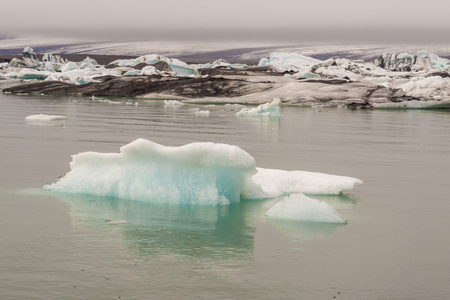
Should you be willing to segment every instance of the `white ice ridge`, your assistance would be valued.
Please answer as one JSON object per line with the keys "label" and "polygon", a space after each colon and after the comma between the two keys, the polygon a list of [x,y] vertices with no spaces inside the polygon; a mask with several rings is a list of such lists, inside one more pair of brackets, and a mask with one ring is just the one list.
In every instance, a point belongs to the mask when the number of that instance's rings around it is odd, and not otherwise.
{"label": "white ice ridge", "polygon": [[296,193],[285,197],[279,201],[266,212],[265,216],[272,218],[289,220],[313,222],[340,223],[346,223],[346,221],[338,214],[336,210],[325,202],[310,198],[302,194]]}
{"label": "white ice ridge", "polygon": [[301,192],[313,194],[337,194],[344,190],[348,190],[361,181],[355,178],[297,171],[285,171],[256,168],[254,158],[239,147],[225,144],[205,143],[193,143],[178,147],[168,147],[143,139],[138,139],[120,148],[120,153],[109,153],[87,152],[72,155],[71,170],[56,183],[46,185],[44,189],[58,192],[88,194],[159,203],[215,205],[221,205],[240,201],[241,198],[264,199]]}
{"label": "white ice ridge", "polygon": [[34,115],[30,115],[25,118],[25,120],[30,121],[52,121],[63,120],[67,119],[66,116],[60,115],[54,115],[40,114],[36,114]]}
{"label": "white ice ridge", "polygon": [[271,103],[268,103],[262,104],[255,108],[244,108],[237,112],[236,115],[242,117],[259,117],[263,116],[272,117],[279,117],[281,116],[281,112],[280,105],[281,101],[280,98],[275,97]]}

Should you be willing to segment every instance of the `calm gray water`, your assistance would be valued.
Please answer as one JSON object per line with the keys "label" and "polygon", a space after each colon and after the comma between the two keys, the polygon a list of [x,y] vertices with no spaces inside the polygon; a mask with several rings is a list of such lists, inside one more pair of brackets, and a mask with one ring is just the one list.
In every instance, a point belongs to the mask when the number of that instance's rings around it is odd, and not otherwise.
{"label": "calm gray water", "polygon": [[[283,107],[281,120],[239,119],[235,117],[236,111],[222,106],[200,106],[166,107],[159,101],[139,101],[139,106],[90,101],[86,98],[0,95],[0,299],[331,299],[448,299],[450,276],[450,206],[448,178],[450,171],[450,113],[446,111],[342,110]],[[177,146],[196,141],[222,142],[239,146],[255,157],[258,167],[313,171],[361,178],[365,183],[340,196],[319,198],[330,204],[348,221],[348,225],[273,221],[262,215],[274,203],[249,201],[227,207],[184,207],[159,205],[87,196],[56,195],[42,192],[40,187],[54,181],[69,170],[70,155],[85,151],[118,152],[119,147],[141,137],[166,145]],[[66,115],[68,119],[44,125],[24,121],[26,116],[37,113]],[[191,108],[211,109],[211,117],[195,117]],[[108,220],[126,220],[127,224],[111,225]]]}

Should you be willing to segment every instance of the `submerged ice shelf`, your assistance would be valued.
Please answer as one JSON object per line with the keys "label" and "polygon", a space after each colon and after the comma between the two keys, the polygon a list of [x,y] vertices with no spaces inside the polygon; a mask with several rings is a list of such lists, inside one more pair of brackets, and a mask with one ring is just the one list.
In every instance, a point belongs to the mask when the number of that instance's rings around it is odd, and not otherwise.
{"label": "submerged ice shelf", "polygon": [[[308,197],[298,193],[321,194],[338,194],[343,191],[351,189],[362,181],[349,177],[297,171],[286,171],[256,168],[255,159],[248,153],[236,146],[211,143],[193,143],[178,147],[168,147],[143,139],[138,139],[120,148],[120,153],[108,153],[86,152],[73,155],[70,165],[71,170],[57,182],[44,186],[46,190],[65,193],[89,194],[98,196],[115,197],[132,200],[158,203],[204,205],[226,205],[245,199],[266,199],[278,197],[294,197],[288,195],[296,193],[296,200],[284,200],[289,202],[295,201],[294,207]],[[321,208],[329,205],[315,200],[305,205],[315,214],[324,210],[328,215],[332,208],[325,210]],[[302,211],[296,219],[336,222],[336,218],[329,217],[322,220],[316,217],[307,218]],[[279,204],[282,208],[275,216],[282,218],[285,205]],[[289,213],[288,218],[293,219]]]}

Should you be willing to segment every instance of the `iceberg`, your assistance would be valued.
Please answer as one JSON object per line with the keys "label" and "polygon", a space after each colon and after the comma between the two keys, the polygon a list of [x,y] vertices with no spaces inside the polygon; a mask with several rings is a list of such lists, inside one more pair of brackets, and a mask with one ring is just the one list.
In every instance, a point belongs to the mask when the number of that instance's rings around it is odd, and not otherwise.
{"label": "iceberg", "polygon": [[223,144],[205,143],[193,143],[178,147],[168,147],[143,139],[139,139],[120,148],[120,153],[107,153],[87,152],[73,155],[70,165],[71,171],[54,184],[46,185],[44,189],[58,192],[88,194],[100,196],[114,197],[158,203],[213,205],[229,204],[240,200],[240,195],[247,182],[256,171],[254,158],[238,147]]}
{"label": "iceberg", "polygon": [[207,205],[226,205],[237,202],[241,199],[267,199],[299,193],[337,194],[344,190],[348,190],[361,181],[355,178],[299,171],[287,171],[256,168],[255,159],[248,153],[236,146],[211,143],[193,143],[178,147],[168,147],[143,139],[138,139],[120,148],[120,153],[108,153],[86,152],[73,155],[70,165],[71,170],[57,182],[44,186],[45,190],[64,193],[87,194],[156,203]]}
{"label": "iceberg", "polygon": [[176,100],[164,100],[164,105],[167,106],[181,106],[185,104],[181,102]]}
{"label": "iceberg", "polygon": [[269,59],[265,58],[260,59],[258,66],[264,66],[271,65],[277,69],[281,72],[288,71],[298,71],[304,67],[310,65],[321,63],[322,61],[314,58],[295,53],[283,52],[274,52],[270,54]]}
{"label": "iceberg", "polygon": [[274,218],[278,219],[311,222],[338,223],[343,224],[347,222],[340,216],[336,210],[325,202],[310,198],[302,194],[295,193],[285,197],[270,208],[265,214],[266,217]]}
{"label": "iceberg", "polygon": [[80,69],[80,68],[77,63],[73,62],[69,62],[61,66],[61,69],[60,69],[62,73],[64,73],[68,71],[79,69]]}
{"label": "iceberg", "polygon": [[271,103],[268,103],[262,104],[255,108],[243,108],[238,112],[236,114],[237,116],[242,117],[280,117],[281,115],[281,110],[280,105],[281,101],[279,98],[275,97]]}
{"label": "iceberg", "polygon": [[317,172],[299,171],[289,171],[273,169],[257,168],[257,172],[252,178],[253,183],[262,188],[260,190],[254,189],[249,189],[245,191],[244,197],[249,199],[272,198],[294,193],[301,193],[313,195],[337,195],[343,192],[353,189],[355,185],[364,183],[360,180],[352,177],[326,174]]}
{"label": "iceberg", "polygon": [[162,55],[154,54],[147,54],[134,59],[121,59],[111,62],[110,65],[114,65],[122,67],[134,67],[141,63],[145,64],[150,65],[144,68],[152,67],[159,62],[165,62],[169,66],[172,71],[165,71],[161,72],[157,69],[154,73],[141,75],[151,75],[155,74],[160,75],[174,75],[182,77],[187,76],[196,76],[199,74],[197,70],[194,66],[189,65],[181,60],[168,58]]}
{"label": "iceberg", "polygon": [[80,69],[93,68],[98,67],[96,66],[100,66],[99,65],[96,60],[89,57],[86,57],[83,61],[79,63],[79,65]]}
{"label": "iceberg", "polygon": [[153,75],[159,75],[159,73],[157,69],[153,66],[147,66],[145,67],[141,70],[140,75],[144,75],[148,76]]}
{"label": "iceberg", "polygon": [[195,111],[194,114],[195,116],[204,117],[209,117],[211,113],[209,110],[206,110],[202,111]]}
{"label": "iceberg", "polygon": [[24,48],[22,53],[24,57],[29,58],[36,59],[36,54],[33,49],[33,48],[27,46],[27,47]]}
{"label": "iceberg", "polygon": [[443,78],[440,76],[430,76],[425,78],[423,77],[417,77],[405,83],[398,86],[400,88],[405,92],[405,94],[411,97],[418,98],[436,100],[446,100],[450,99],[450,78]]}
{"label": "iceberg", "polygon": [[450,69],[450,59],[442,58],[435,54],[423,50],[414,55],[407,53],[386,53],[382,54],[379,58],[374,61],[375,65],[388,70],[395,71],[417,71],[422,70],[429,71],[433,69],[448,70]]}

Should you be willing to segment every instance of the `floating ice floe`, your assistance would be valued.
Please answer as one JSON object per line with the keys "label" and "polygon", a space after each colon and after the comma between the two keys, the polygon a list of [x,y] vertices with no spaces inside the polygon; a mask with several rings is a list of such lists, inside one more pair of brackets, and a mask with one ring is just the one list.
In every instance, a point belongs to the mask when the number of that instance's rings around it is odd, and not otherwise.
{"label": "floating ice floe", "polygon": [[279,219],[312,222],[337,223],[346,223],[346,222],[333,207],[322,201],[310,198],[302,194],[296,193],[285,197],[279,201],[266,212],[267,217]]}
{"label": "floating ice floe", "polygon": [[199,111],[195,111],[194,114],[195,116],[204,117],[209,117],[211,113],[209,110],[203,110],[205,111],[197,110]]}
{"label": "floating ice floe", "polygon": [[25,120],[30,121],[41,121],[45,122],[52,121],[66,120],[67,118],[66,116],[60,115],[56,115],[38,114],[34,114],[36,115],[31,115],[26,117]]}
{"label": "floating ice floe", "polygon": [[164,105],[167,106],[181,106],[185,104],[181,102],[176,100],[164,100]]}
{"label": "floating ice floe", "polygon": [[244,108],[235,114],[240,117],[279,117],[281,116],[281,112],[280,105],[281,101],[279,98],[275,97],[271,103],[268,103],[262,104],[255,108]]}
{"label": "floating ice floe", "polygon": [[348,191],[354,188],[355,185],[362,184],[362,181],[353,177],[333,175],[315,172],[301,171],[290,171],[271,169],[257,168],[257,172],[252,178],[254,183],[261,187],[261,189],[250,189],[245,191],[244,197],[252,199],[267,198],[272,198],[293,193],[301,193],[314,195],[337,195],[344,191]]}
{"label": "floating ice floe", "polygon": [[[70,165],[71,170],[56,183],[46,185],[44,189],[57,192],[87,194],[109,197],[117,197],[125,199],[158,203],[209,205],[225,205],[245,199],[265,199],[303,192],[318,194],[336,194],[349,189],[362,182],[356,178],[298,171],[285,171],[256,168],[254,158],[239,147],[224,144],[204,143],[193,143],[178,147],[168,147],[143,139],[139,139],[120,148],[120,153],[108,153],[86,152],[73,155]],[[292,196],[296,199],[303,199],[307,196]],[[287,200],[288,204],[297,200]]]}

